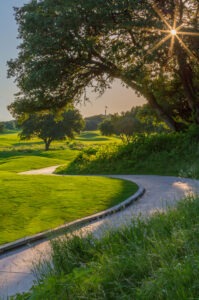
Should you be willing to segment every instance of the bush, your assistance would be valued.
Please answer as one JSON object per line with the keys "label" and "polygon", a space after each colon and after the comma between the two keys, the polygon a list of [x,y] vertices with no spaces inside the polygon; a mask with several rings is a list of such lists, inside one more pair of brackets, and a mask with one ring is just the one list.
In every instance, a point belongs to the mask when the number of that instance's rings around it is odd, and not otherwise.
{"label": "bush", "polygon": [[196,170],[196,176],[199,176],[199,163],[198,132],[196,128],[190,128],[190,130],[185,133],[155,134],[147,135],[141,134],[134,137],[132,142],[128,144],[112,144],[87,148],[83,149],[74,161],[64,169],[58,169],[57,173],[70,174],[115,174],[119,173],[124,174],[128,173],[141,174],[173,175],[177,176],[181,173],[191,168]]}

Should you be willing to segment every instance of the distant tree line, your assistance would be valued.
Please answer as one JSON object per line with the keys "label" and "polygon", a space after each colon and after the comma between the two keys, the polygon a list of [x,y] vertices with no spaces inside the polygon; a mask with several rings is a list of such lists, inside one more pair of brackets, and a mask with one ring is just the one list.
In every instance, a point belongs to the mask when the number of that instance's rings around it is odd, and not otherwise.
{"label": "distant tree line", "polygon": [[4,121],[0,122],[0,133],[2,133],[8,130],[17,130],[18,128],[17,121],[15,120],[12,120],[8,121]]}
{"label": "distant tree line", "polygon": [[164,132],[169,130],[168,126],[161,120],[151,108],[148,104],[142,105],[144,106],[133,107],[130,111],[124,112],[120,114],[117,113],[112,115],[107,116],[99,125],[99,128],[102,134],[108,136],[115,134],[120,136],[123,142],[131,142],[133,135],[137,133],[141,133]]}
{"label": "distant tree line", "polygon": [[85,126],[84,130],[87,131],[91,131],[98,130],[98,128],[99,124],[103,122],[106,118],[106,116],[101,114],[100,115],[96,115],[88,117],[87,117],[83,120],[85,120]]}

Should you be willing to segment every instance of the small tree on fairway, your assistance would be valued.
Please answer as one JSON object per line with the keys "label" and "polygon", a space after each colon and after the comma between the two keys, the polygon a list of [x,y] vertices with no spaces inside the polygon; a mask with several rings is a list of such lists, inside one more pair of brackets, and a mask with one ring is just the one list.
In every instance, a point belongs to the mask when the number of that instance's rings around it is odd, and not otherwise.
{"label": "small tree on fairway", "polygon": [[116,119],[114,123],[115,133],[119,135],[123,142],[129,143],[132,139],[133,135],[142,131],[143,129],[144,131],[144,126],[139,120],[134,117],[129,116],[127,115],[123,115],[125,116],[120,116]]}
{"label": "small tree on fairway", "polygon": [[131,141],[134,134],[137,133],[144,131],[145,125],[141,123],[141,121],[140,120],[136,118],[135,114],[136,112],[136,108],[135,111],[132,109],[132,111],[124,113],[120,114],[122,115],[116,114],[112,115],[107,119],[102,122],[99,126],[100,132],[101,130],[102,135],[109,136],[113,134],[119,135],[123,142],[127,142],[128,143]]}
{"label": "small tree on fairway", "polygon": [[162,122],[160,118],[156,115],[154,111],[147,103],[142,106],[133,107],[130,111],[123,112],[120,114],[115,114],[111,115],[100,124],[99,125],[99,130],[101,131],[102,135],[109,136],[113,134],[119,135],[123,142],[127,142],[128,143],[132,141],[134,135],[140,133],[168,132],[169,128],[166,125],[166,123]]}
{"label": "small tree on fairway", "polygon": [[108,136],[112,136],[110,135],[115,134],[115,130],[113,122],[110,117],[109,119],[105,119],[102,123],[99,124],[99,127],[98,127],[102,135]]}
{"label": "small tree on fairway", "polygon": [[84,121],[81,115],[78,110],[74,109],[69,109],[61,115],[61,119],[57,120],[56,119],[55,115],[51,114],[39,115],[41,114],[32,114],[25,120],[20,123],[22,130],[19,137],[23,140],[31,139],[33,137],[38,137],[44,141],[45,145],[45,151],[49,150],[50,145],[52,141],[57,140],[64,140],[66,137],[73,138],[75,133],[80,133],[81,129],[83,129],[84,125]]}

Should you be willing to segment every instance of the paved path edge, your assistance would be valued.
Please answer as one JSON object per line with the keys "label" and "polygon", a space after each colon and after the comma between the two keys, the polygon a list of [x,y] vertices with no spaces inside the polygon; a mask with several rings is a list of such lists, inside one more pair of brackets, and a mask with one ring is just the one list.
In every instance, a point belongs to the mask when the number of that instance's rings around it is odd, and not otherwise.
{"label": "paved path edge", "polygon": [[65,224],[58,227],[54,229],[45,231],[37,234],[20,239],[16,240],[16,241],[4,244],[5,245],[0,246],[0,254],[6,253],[7,252],[13,250],[40,240],[49,239],[50,237],[54,237],[62,233],[64,234],[64,231],[71,229],[73,229],[73,227],[80,226],[90,223],[99,219],[105,218],[106,216],[114,214],[124,209],[130,205],[135,201],[142,197],[145,192],[145,188],[137,184],[138,188],[137,192],[119,204],[112,207],[108,209],[90,216],[79,219]]}

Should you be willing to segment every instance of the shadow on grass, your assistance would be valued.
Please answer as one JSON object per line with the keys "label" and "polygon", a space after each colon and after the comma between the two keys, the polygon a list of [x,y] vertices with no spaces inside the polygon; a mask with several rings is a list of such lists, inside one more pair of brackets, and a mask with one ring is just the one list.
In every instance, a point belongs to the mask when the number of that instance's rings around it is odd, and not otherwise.
{"label": "shadow on grass", "polygon": [[86,133],[82,133],[80,138],[79,136],[77,139],[77,140],[86,141],[105,141],[109,140],[109,138],[100,136],[99,134],[91,132],[88,133],[87,131]]}
{"label": "shadow on grass", "polygon": [[0,151],[0,159],[5,159],[10,158],[29,156],[45,156],[42,150],[34,150],[30,149],[26,148],[28,149],[17,149],[4,151]]}
{"label": "shadow on grass", "polygon": [[[53,149],[48,151],[42,150],[37,150],[28,148],[26,149],[21,149],[15,150],[17,149],[5,151],[0,151],[0,160],[3,159],[14,159],[24,157],[32,156],[41,157],[52,158],[56,158],[56,153],[64,150],[58,149]],[[71,149],[70,151],[72,151]],[[58,154],[57,156],[59,156]]]}
{"label": "shadow on grass", "polygon": [[26,143],[28,142],[22,142],[14,143],[13,146],[15,147],[25,146],[29,147],[27,146],[31,147],[29,146],[40,145],[44,145],[44,142],[40,141],[41,142],[32,142]]}

